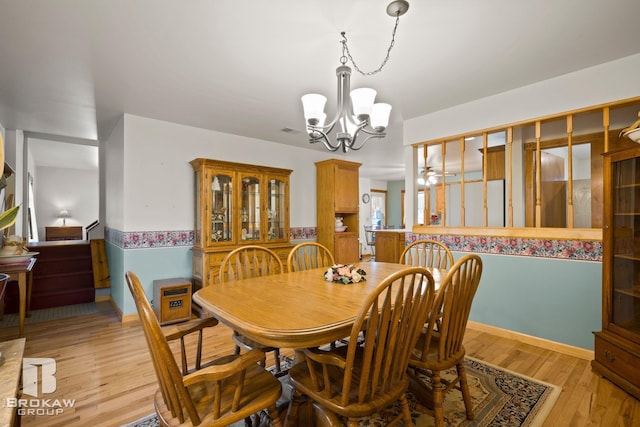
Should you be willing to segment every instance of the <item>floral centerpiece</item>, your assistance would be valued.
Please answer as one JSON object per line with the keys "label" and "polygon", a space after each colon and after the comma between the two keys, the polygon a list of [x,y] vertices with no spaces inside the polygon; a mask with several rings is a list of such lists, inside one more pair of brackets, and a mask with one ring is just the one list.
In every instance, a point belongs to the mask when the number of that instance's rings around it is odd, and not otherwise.
{"label": "floral centerpiece", "polygon": [[325,280],[336,283],[349,284],[361,282],[366,280],[364,276],[367,275],[365,271],[350,264],[336,264],[330,267],[329,267],[324,276]]}

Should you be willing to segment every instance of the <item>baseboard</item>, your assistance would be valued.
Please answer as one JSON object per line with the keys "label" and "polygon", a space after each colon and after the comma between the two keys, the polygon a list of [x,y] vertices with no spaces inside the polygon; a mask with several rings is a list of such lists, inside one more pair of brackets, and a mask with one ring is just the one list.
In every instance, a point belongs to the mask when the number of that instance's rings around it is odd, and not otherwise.
{"label": "baseboard", "polygon": [[131,314],[127,314],[125,315],[120,312],[119,314],[121,319],[121,323],[128,326],[136,324],[136,323],[140,323],[140,318],[138,314],[137,313]]}
{"label": "baseboard", "polygon": [[586,360],[594,360],[594,351],[552,341],[493,326],[471,321],[468,320],[467,327],[474,330],[487,333],[501,337],[524,343],[553,351]]}
{"label": "baseboard", "polygon": [[105,295],[96,295],[95,297],[95,301],[98,302],[112,302],[112,300],[111,295],[107,295],[109,294]]}

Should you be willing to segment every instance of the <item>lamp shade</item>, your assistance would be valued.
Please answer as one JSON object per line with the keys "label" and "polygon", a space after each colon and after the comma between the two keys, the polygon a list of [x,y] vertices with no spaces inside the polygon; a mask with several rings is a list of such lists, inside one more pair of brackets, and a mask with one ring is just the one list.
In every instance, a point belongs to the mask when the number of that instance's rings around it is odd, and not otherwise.
{"label": "lamp shade", "polygon": [[323,116],[326,117],[324,113],[324,109],[326,102],[327,98],[324,96],[319,94],[311,93],[312,94],[307,94],[301,97],[304,112],[305,120],[309,123],[314,125],[317,123],[310,123],[310,120],[316,121],[320,121]]}
{"label": "lamp shade", "polygon": [[392,108],[390,104],[384,103],[377,103],[373,105],[370,119],[371,125],[374,129],[379,130],[384,130],[388,126],[391,108]]}
{"label": "lamp shade", "polygon": [[68,210],[64,209],[61,209],[58,214],[58,218],[62,218],[65,219],[70,217],[70,214]]}
{"label": "lamp shade", "polygon": [[370,116],[372,111],[372,107],[374,103],[377,92],[373,89],[369,88],[359,88],[351,91],[351,97],[353,112],[356,117],[366,116]]}

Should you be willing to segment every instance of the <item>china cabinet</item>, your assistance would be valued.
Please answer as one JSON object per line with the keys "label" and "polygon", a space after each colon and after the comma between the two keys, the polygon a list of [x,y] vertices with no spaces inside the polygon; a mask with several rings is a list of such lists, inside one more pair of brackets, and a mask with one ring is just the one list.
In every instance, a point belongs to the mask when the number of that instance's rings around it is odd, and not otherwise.
{"label": "china cabinet", "polygon": [[595,359],[592,363],[593,370],[604,376],[640,400],[640,145],[632,148],[605,154],[604,175],[603,277],[602,331],[595,332]]}
{"label": "china cabinet", "polygon": [[[359,261],[359,168],[362,164],[335,159],[332,159],[316,163],[317,205],[317,241],[329,249],[337,263],[353,263]],[[343,225],[338,228],[337,221],[340,217]]]}
{"label": "china cabinet", "polygon": [[195,230],[193,254],[193,271],[195,288],[216,282],[220,263],[228,252],[242,245],[250,244],[265,246],[275,251],[284,263],[292,246],[289,239],[289,180],[292,170],[199,158],[190,161],[195,173]]}

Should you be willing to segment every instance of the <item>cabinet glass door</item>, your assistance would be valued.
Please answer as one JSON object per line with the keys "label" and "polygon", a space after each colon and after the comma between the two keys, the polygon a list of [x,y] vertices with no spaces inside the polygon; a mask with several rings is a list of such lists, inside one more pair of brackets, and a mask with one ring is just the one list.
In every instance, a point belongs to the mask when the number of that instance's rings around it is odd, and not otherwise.
{"label": "cabinet glass door", "polygon": [[233,219],[233,180],[231,174],[218,174],[212,176],[211,183],[212,205],[211,243],[224,242],[232,241]]}
{"label": "cabinet glass door", "polygon": [[612,204],[613,244],[611,320],[614,324],[634,334],[640,333],[640,158],[634,158],[612,163]]}
{"label": "cabinet glass door", "polygon": [[268,221],[268,234],[267,236],[269,241],[280,240],[285,239],[285,202],[286,192],[285,182],[277,179],[269,179],[268,184],[267,207]]}
{"label": "cabinet glass door", "polygon": [[260,229],[260,223],[261,217],[260,212],[261,208],[260,187],[260,178],[249,176],[243,176],[241,182],[241,210],[240,214],[241,218],[241,240],[245,242],[261,240]]}

